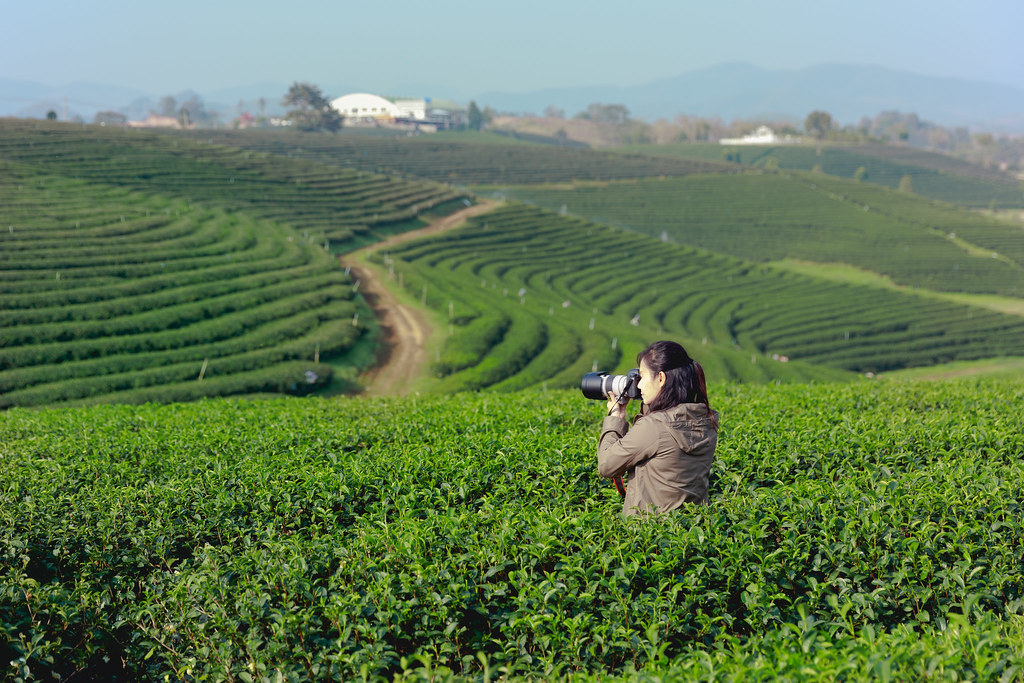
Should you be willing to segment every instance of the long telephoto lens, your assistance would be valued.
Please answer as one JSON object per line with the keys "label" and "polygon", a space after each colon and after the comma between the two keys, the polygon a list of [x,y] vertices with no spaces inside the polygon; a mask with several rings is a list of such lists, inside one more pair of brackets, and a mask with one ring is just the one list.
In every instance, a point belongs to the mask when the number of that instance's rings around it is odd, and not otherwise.
{"label": "long telephoto lens", "polygon": [[609,391],[618,397],[627,385],[628,376],[624,375],[611,375],[606,371],[585,373],[581,381],[581,391],[586,398],[594,400],[607,400]]}

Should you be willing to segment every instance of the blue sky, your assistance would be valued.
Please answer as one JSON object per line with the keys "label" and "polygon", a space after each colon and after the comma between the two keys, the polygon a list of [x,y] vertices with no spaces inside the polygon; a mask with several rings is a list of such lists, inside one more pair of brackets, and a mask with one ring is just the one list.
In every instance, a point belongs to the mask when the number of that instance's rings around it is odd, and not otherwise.
{"label": "blue sky", "polygon": [[0,78],[35,81],[54,86],[84,81],[131,87],[156,95],[190,89],[203,92],[263,82],[311,81],[325,88],[342,85],[381,92],[447,88],[455,97],[490,91],[519,91],[577,85],[635,85],[726,62],[748,62],[763,68],[793,69],[824,63],[866,64],[930,75],[957,77],[1024,87],[1024,3],[1019,0],[777,0],[768,3],[751,0],[636,0],[629,2],[598,0],[520,0],[497,3],[484,0],[360,0],[356,1],[174,0],[160,3],[119,0],[0,0]]}

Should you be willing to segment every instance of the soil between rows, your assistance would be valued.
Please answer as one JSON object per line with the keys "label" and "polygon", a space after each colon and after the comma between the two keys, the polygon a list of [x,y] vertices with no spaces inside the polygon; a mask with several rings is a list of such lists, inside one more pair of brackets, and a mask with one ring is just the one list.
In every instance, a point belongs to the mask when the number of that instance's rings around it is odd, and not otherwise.
{"label": "soil between rows", "polygon": [[361,375],[359,379],[364,388],[364,396],[388,396],[403,395],[409,392],[412,380],[421,376],[427,362],[426,342],[433,330],[422,311],[400,302],[378,270],[366,262],[366,257],[371,253],[396,246],[402,243],[455,228],[470,218],[492,210],[499,202],[479,198],[478,203],[436,221],[422,228],[393,236],[383,241],[339,256],[340,266],[349,268],[352,279],[359,282],[359,291],[378,319],[383,334],[382,345],[378,354],[378,364]]}

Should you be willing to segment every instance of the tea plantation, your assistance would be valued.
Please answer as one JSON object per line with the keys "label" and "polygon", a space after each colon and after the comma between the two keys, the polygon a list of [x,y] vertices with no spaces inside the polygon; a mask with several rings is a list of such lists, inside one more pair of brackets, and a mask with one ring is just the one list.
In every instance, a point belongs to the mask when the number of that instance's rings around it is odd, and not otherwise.
{"label": "tea plantation", "polygon": [[668,336],[700,351],[711,377],[748,381],[845,379],[853,372],[874,373],[952,361],[1004,356],[1024,356],[1024,317],[877,288],[823,281],[569,217],[512,203],[449,233],[404,245],[379,258],[408,292],[450,319],[450,334],[432,369],[442,379],[435,389],[520,388],[547,381],[548,386],[576,386],[583,372],[633,363],[630,356],[620,357],[620,345]]}
{"label": "tea plantation", "polygon": [[1019,680],[1024,673],[1024,500],[1019,482],[1024,478],[1024,383],[1019,378],[918,384],[881,381],[814,385],[714,385],[710,397],[723,419],[709,506],[649,519],[622,518],[615,489],[596,473],[595,447],[604,406],[567,391],[352,400],[208,400],[190,404],[9,410],[0,418],[0,665],[6,680],[546,680],[563,677],[579,680]]}
{"label": "tea plantation", "polygon": [[418,226],[417,214],[433,207],[467,197],[466,193],[438,183],[404,181],[390,175],[381,175],[215,144],[206,139],[194,141],[136,129],[104,128],[22,120],[0,120],[0,160],[18,163],[46,174],[185,199],[232,211],[242,210],[260,217],[287,223],[296,230],[336,249],[354,241],[362,244],[374,230],[394,231]]}
{"label": "tea plantation", "polygon": [[340,250],[425,224],[421,216],[449,213],[469,201],[465,193],[435,183],[413,182],[134,131],[4,120],[0,130],[0,408],[71,402],[117,402],[176,401],[214,395],[353,390],[357,371],[375,360],[374,322],[351,281],[324,247]]}
{"label": "tea plantation", "polygon": [[601,180],[729,172],[729,165],[718,161],[693,160],[644,154],[613,154],[608,152],[525,144],[497,144],[462,135],[457,138],[424,136],[402,139],[347,133],[331,136],[285,131],[220,131],[177,132],[173,136],[212,141],[230,146],[298,158],[310,159],[329,165],[383,173],[395,173],[459,185],[537,183],[566,182],[576,180]]}
{"label": "tea plantation", "polygon": [[781,145],[725,146],[715,143],[667,145],[637,145],[620,148],[623,153],[653,155],[720,163],[730,157],[733,164],[809,171],[817,167],[822,173],[846,179],[858,178],[866,182],[896,189],[905,175],[910,178],[914,192],[922,196],[971,208],[1024,209],[1024,187],[1012,174],[992,168],[987,168],[943,154],[899,145],[868,144],[864,145],[823,145],[819,151],[814,145]]}
{"label": "tea plantation", "polygon": [[844,263],[887,276],[898,284],[944,291],[1024,295],[1024,233],[1019,224],[988,217],[948,204],[890,190],[878,185],[799,172],[774,173],[764,172],[739,175],[701,175],[675,179],[648,179],[637,182],[553,187],[524,186],[499,188],[492,193],[682,243],[754,261],[768,261],[791,258],[823,263]]}

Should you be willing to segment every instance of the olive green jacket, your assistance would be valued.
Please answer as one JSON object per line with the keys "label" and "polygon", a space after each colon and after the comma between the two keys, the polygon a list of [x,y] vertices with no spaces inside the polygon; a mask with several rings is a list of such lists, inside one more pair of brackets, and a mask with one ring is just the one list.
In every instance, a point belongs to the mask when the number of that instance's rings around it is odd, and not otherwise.
{"label": "olive green jacket", "polygon": [[598,447],[598,469],[601,476],[609,478],[625,474],[627,479],[626,493],[622,510],[625,516],[650,511],[666,511],[680,508],[684,503],[707,504],[709,474],[717,443],[717,413],[712,414],[703,403],[686,403],[660,411],[649,412],[637,418],[631,429],[624,418],[608,416],[604,420]]}

